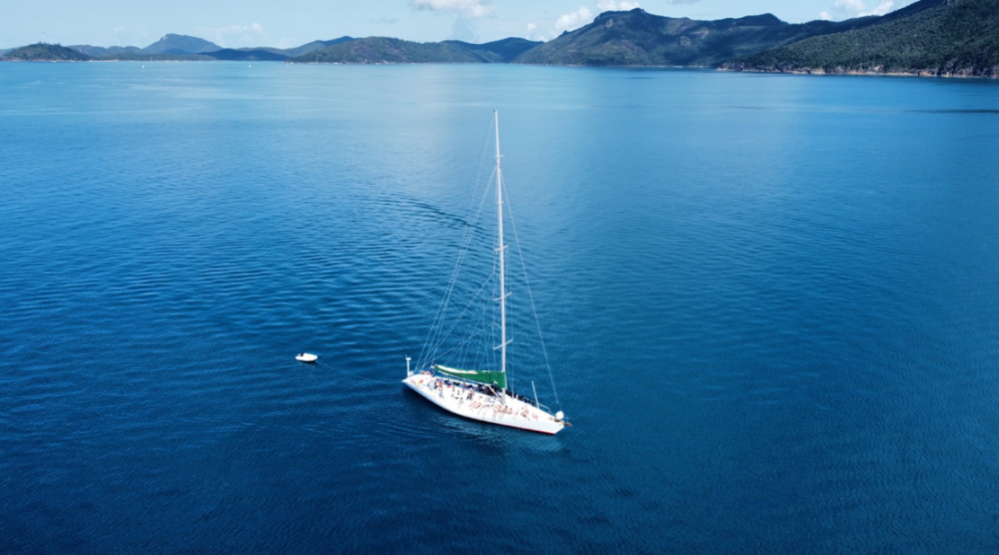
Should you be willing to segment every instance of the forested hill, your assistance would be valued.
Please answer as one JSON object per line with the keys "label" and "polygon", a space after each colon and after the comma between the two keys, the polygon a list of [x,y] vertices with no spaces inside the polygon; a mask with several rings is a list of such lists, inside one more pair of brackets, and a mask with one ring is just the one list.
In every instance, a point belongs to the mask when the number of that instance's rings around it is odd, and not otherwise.
{"label": "forested hill", "polygon": [[515,63],[554,65],[620,66],[715,66],[733,58],[763,51],[809,37],[864,27],[878,21],[877,17],[858,18],[841,22],[817,21],[801,24],[789,24],[770,14],[711,21],[703,21],[654,15],[637,8],[630,11],[603,12],[590,24],[561,36],[530,51],[516,59]]}
{"label": "forested hill", "polygon": [[472,44],[459,41],[447,41],[431,43],[421,43],[386,37],[367,37],[337,44],[290,59],[291,62],[312,63],[372,64],[379,63],[503,63],[511,61],[524,52],[537,46],[542,43],[516,38],[510,38],[483,44]]}
{"label": "forested hill", "polygon": [[904,74],[935,76],[973,76],[999,78],[999,0],[922,0],[865,28],[808,39],[765,52],[741,58],[723,65],[722,70],[807,73],[847,73]]}
{"label": "forested hill", "polygon": [[40,61],[49,62],[60,61],[64,62],[75,61],[86,61],[91,59],[90,56],[69,48],[64,47],[58,44],[38,43],[14,49],[8,52],[0,58],[3,61]]}
{"label": "forested hill", "polygon": [[223,48],[209,41],[197,37],[175,34],[167,34],[158,41],[142,49],[144,53],[153,54],[167,54],[182,55],[197,54],[217,51]]}
{"label": "forested hill", "polygon": [[225,49],[201,38],[170,34],[144,49],[128,47],[63,46],[39,43],[9,51],[0,60],[19,61],[148,60],[182,60],[285,61],[301,63],[381,64],[386,63],[515,63],[548,65],[717,67],[735,71],[822,73],[881,73],[950,76],[999,77],[999,0],[921,0],[882,17],[870,16],[838,22],[822,21],[791,25],[770,14],[709,21],[653,15],[641,10],[603,12],[590,24],[545,43],[515,37],[478,45],[457,41],[421,43],[386,37],[342,38],[325,41],[315,41],[287,50],[268,47]]}

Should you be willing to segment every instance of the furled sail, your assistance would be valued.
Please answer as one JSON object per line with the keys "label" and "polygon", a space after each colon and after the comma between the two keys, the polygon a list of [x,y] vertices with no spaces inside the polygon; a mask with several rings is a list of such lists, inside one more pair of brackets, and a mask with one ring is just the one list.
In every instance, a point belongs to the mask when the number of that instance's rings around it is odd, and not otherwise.
{"label": "furled sail", "polygon": [[439,372],[469,381],[473,381],[495,386],[501,389],[506,389],[507,385],[506,373],[495,371],[470,370],[456,369],[447,367],[440,365],[435,365],[434,368]]}

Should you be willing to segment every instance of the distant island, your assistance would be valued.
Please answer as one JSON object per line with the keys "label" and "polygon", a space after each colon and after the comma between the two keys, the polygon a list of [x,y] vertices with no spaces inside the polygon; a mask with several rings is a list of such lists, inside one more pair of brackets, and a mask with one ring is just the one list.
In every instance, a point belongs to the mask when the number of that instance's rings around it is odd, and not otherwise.
{"label": "distant island", "polygon": [[657,16],[641,10],[603,12],[592,23],[547,42],[510,38],[483,44],[452,41],[421,43],[386,37],[353,38],[347,36],[286,49],[264,47],[228,49],[197,37],[169,34],[146,48],[37,44],[14,49],[0,55],[1,61],[278,61],[292,63],[375,64],[424,63],[504,63],[573,66],[652,67],[700,67],[734,71],[804,73],[892,74],[999,78],[999,0],[922,0],[883,16],[867,16],[839,22],[819,21],[791,25],[770,14],[709,21]]}
{"label": "distant island", "polygon": [[76,50],[60,46],[41,43],[37,43],[7,51],[0,59],[4,61],[38,61],[55,62],[78,61],[89,61],[91,57]]}
{"label": "distant island", "polygon": [[73,45],[66,47],[56,44],[39,43],[10,50],[0,56],[0,61],[38,61],[42,62],[63,61],[267,61],[284,61],[340,43],[355,40],[351,36],[325,41],[314,41],[295,48],[281,49],[266,47],[227,49],[201,38],[175,34],[168,34],[156,42],[144,48],[129,46],[100,47],[87,45]]}
{"label": "distant island", "polygon": [[294,63],[332,63],[355,64],[398,63],[515,63],[525,53],[544,43],[518,38],[509,38],[483,44],[473,44],[460,41],[445,41],[437,43],[419,43],[397,39],[380,37],[371,37],[338,43],[322,50],[314,51],[288,59]]}

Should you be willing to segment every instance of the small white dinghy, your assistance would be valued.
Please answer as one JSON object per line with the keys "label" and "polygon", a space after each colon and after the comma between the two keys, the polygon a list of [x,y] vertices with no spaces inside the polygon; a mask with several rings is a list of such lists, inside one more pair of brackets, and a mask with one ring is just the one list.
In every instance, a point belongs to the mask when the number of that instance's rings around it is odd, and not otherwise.
{"label": "small white dinghy", "polygon": [[317,355],[306,353],[301,353],[296,355],[295,359],[300,362],[313,363],[317,361],[318,357]]}

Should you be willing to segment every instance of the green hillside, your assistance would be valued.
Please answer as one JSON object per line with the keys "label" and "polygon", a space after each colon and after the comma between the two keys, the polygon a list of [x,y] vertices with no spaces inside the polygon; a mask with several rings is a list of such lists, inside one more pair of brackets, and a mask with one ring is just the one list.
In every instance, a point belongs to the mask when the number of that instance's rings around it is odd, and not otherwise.
{"label": "green hillside", "polygon": [[344,36],[339,38],[325,41],[317,40],[297,47],[279,51],[275,48],[275,53],[285,54],[289,57],[299,56],[311,52],[324,49],[333,45],[354,40],[354,38],[349,36]]}
{"label": "green hillside", "polygon": [[144,53],[155,54],[190,55],[221,50],[222,47],[203,39],[191,36],[174,34],[167,34],[156,42],[142,49]]}
{"label": "green hillside", "polygon": [[724,65],[722,70],[811,73],[889,73],[922,75],[999,77],[999,0],[924,0],[909,7],[929,5],[929,9],[886,17],[877,23],[866,28],[804,40],[762,53],[738,59]]}
{"label": "green hillside", "polygon": [[803,24],[789,24],[770,14],[712,21],[705,21],[657,16],[638,8],[625,12],[606,12],[599,15],[591,24],[567,33],[516,58],[515,63],[554,65],[619,66],[715,66],[733,58],[759,52],[808,37],[864,27],[876,21],[876,17],[859,18],[842,22],[816,21]]}
{"label": "green hillside", "polygon": [[68,48],[81,52],[93,58],[103,58],[112,57],[123,54],[140,54],[143,52],[140,48],[132,46],[123,47],[119,46],[101,47],[86,45],[70,45]]}
{"label": "green hillside", "polygon": [[471,54],[465,49],[453,44],[443,43],[420,43],[385,37],[368,37],[335,45],[290,59],[294,62],[364,64],[387,63],[474,63],[482,61]]}
{"label": "green hillside", "polygon": [[999,77],[999,0],[921,0],[882,17],[870,16],[840,22],[820,21],[791,25],[770,14],[712,21],[701,21],[652,15],[640,9],[602,13],[590,24],[545,43],[512,38],[481,44],[452,41],[421,43],[386,37],[350,38],[316,41],[288,50],[267,47],[224,49],[201,38],[170,34],[144,49],[126,47],[63,46],[39,43],[5,52],[0,61],[39,61],[125,60],[130,61],[176,60],[286,61],[300,63],[376,64],[393,63],[513,63],[550,65],[715,67],[735,71],[818,73],[894,73],[922,75]]}
{"label": "green hillside", "polygon": [[61,62],[76,61],[86,61],[92,59],[84,53],[56,44],[37,43],[14,49],[6,53],[0,60],[7,61],[27,61],[50,62],[57,61]]}
{"label": "green hillside", "polygon": [[215,58],[206,55],[167,54],[169,53],[159,54],[153,54],[143,53],[139,54],[129,53],[123,53],[97,58],[93,60],[108,61],[215,61]]}
{"label": "green hillside", "polygon": [[283,61],[287,59],[287,55],[268,49],[223,49],[204,53],[203,55],[215,60],[230,61]]}
{"label": "green hillside", "polygon": [[445,41],[460,46],[471,51],[485,62],[492,63],[508,63],[524,53],[539,46],[544,43],[518,38],[508,38],[482,44],[475,44],[458,41]]}
{"label": "green hillside", "polygon": [[420,43],[385,37],[369,37],[332,45],[322,50],[314,51],[288,60],[292,62],[305,63],[332,63],[355,64],[400,63],[498,63],[507,62],[527,49],[532,48],[540,43],[514,38],[478,45],[456,41],[446,41],[434,43]]}

